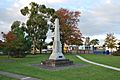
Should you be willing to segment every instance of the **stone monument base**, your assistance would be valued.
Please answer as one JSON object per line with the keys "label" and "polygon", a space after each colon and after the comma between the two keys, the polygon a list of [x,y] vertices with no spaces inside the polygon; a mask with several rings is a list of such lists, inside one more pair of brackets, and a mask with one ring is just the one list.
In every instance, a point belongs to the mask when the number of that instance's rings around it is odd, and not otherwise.
{"label": "stone monument base", "polygon": [[50,66],[54,67],[61,66],[66,66],[74,64],[73,63],[73,61],[71,61],[68,59],[63,59],[59,60],[50,60],[42,61],[41,64],[45,66]]}

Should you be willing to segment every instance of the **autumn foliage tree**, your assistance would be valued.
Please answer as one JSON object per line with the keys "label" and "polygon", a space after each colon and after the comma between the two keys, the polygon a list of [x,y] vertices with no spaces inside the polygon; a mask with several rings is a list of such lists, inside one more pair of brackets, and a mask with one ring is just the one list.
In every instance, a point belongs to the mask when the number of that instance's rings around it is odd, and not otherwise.
{"label": "autumn foliage tree", "polygon": [[111,53],[112,51],[112,49],[116,47],[116,42],[117,40],[115,36],[113,35],[115,34],[107,34],[106,38],[105,39],[105,43],[103,44],[107,45],[105,46],[111,49]]}
{"label": "autumn foliage tree", "polygon": [[24,30],[23,31],[22,26],[23,26],[20,21],[14,21],[11,27],[11,31],[10,31],[6,34],[2,32],[4,40],[4,45],[3,46],[6,51],[7,51],[8,55],[10,54],[12,57],[25,57],[26,56],[25,51],[28,51],[31,47],[31,45],[29,45],[29,41],[30,42],[26,36]]}
{"label": "autumn foliage tree", "polygon": [[6,53],[8,53],[8,58],[9,56],[11,51],[13,51],[15,47],[14,45],[14,41],[16,38],[15,34],[12,33],[12,31],[9,31],[6,35],[3,31],[2,33],[4,40],[4,41],[1,47],[2,47],[2,50]]}
{"label": "autumn foliage tree", "polygon": [[15,46],[13,45],[14,41],[16,38],[15,33],[14,35],[12,31],[10,31],[6,34],[4,34],[5,36],[5,45],[7,46],[5,46],[8,51],[9,49],[9,51],[13,49],[14,49]]}
{"label": "autumn foliage tree", "polygon": [[78,23],[80,20],[79,21],[80,13],[79,11],[71,11],[66,9],[60,8],[62,9],[57,10],[56,13],[58,17],[60,20],[60,28],[61,34],[62,48],[64,48],[64,43],[68,44],[69,45],[78,45],[82,44],[82,38],[81,40],[82,36],[82,35],[80,31],[77,27],[78,25]]}

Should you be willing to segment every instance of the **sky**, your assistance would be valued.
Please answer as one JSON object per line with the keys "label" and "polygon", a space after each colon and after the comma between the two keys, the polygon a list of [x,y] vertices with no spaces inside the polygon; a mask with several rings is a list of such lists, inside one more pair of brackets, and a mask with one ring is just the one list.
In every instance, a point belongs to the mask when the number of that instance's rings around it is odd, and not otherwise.
{"label": "sky", "polygon": [[[53,8],[57,10],[61,8],[65,8],[70,10],[79,11],[81,12],[80,21],[78,27],[83,35],[87,37],[88,36],[92,39],[98,39],[102,42],[105,38],[107,33],[114,33],[114,37],[115,35],[117,39],[120,39],[120,0],[0,0],[0,32],[6,32],[10,31],[10,27],[13,22],[14,21],[18,20],[23,22],[26,21],[27,17],[22,16],[20,12],[20,9],[26,6],[31,2],[33,1],[38,3],[40,4],[44,4],[48,7],[49,7]],[[50,40],[50,36],[51,36],[49,31],[48,36],[48,41]],[[0,33],[0,39],[2,38]]]}

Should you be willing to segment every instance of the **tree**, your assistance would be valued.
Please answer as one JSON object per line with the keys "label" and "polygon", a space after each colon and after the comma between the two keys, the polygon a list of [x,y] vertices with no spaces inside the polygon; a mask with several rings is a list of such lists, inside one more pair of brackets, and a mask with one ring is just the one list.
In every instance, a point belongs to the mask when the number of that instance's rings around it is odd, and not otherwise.
{"label": "tree", "polygon": [[2,32],[4,40],[4,42],[2,46],[3,50],[7,52],[8,54],[8,59],[10,54],[10,53],[14,48],[13,42],[16,38],[16,36],[10,31],[6,34],[3,32]]}
{"label": "tree", "polygon": [[98,39],[94,39],[90,41],[90,44],[93,45],[93,49],[94,51],[95,46],[94,48],[95,45],[99,45],[99,40]]}
{"label": "tree", "polygon": [[85,40],[85,50],[90,50],[90,37],[86,37]]}
{"label": "tree", "polygon": [[0,40],[0,51],[3,51],[3,42],[4,41]]}
{"label": "tree", "polygon": [[120,51],[120,42],[117,43],[119,47],[118,48]]}
{"label": "tree", "polygon": [[[23,51],[21,50],[25,51],[27,46],[26,47],[26,43],[24,42],[28,41],[26,36],[25,33],[22,28],[24,25],[22,24],[21,26],[21,23],[18,27],[18,25],[10,31],[14,32],[12,33],[15,34],[16,37],[15,42],[18,49],[19,50],[20,50]],[[12,24],[11,28],[13,26]],[[16,20],[15,22],[17,22]],[[13,24],[14,24],[14,23],[13,22]],[[31,46],[30,45],[30,47],[31,47]]]}
{"label": "tree", "polygon": [[19,27],[21,22],[19,21],[14,21],[12,25],[11,26],[11,30],[14,31],[15,31],[15,29]]}
{"label": "tree", "polygon": [[120,42],[116,43],[119,45],[117,48],[117,51],[113,52],[112,55],[115,56],[120,56],[120,46]]}
{"label": "tree", "polygon": [[72,11],[65,9],[62,8],[58,10],[57,9],[56,13],[58,17],[60,20],[60,28],[61,38],[62,46],[62,50],[63,52],[64,44],[65,43],[71,45],[78,45],[82,44],[82,40],[81,37],[82,35],[79,29],[77,28],[79,20],[80,14],[80,12],[78,11]]}
{"label": "tree", "polygon": [[55,10],[51,8],[46,8],[46,6],[44,5],[40,5],[34,2],[31,2],[30,4],[30,8],[27,6],[22,9],[21,10],[21,14],[25,16],[28,16],[28,19],[26,23],[27,27],[26,26],[26,31],[31,38],[33,42],[32,41],[33,47],[33,54],[35,53],[35,49],[37,48],[40,50],[40,54],[41,52],[42,47],[45,42],[46,36],[47,38],[46,34],[48,30],[47,20],[50,18],[51,18],[52,15],[54,15]]}
{"label": "tree", "polygon": [[98,39],[94,39],[90,41],[90,44],[95,45],[99,45],[99,40]]}
{"label": "tree", "polygon": [[11,32],[10,30],[7,34],[3,33],[4,35],[5,40],[4,38],[5,42],[4,40],[4,47],[6,50],[7,52],[8,50],[8,54],[9,54],[13,57],[25,57],[26,53],[25,55],[25,51],[29,50],[31,47],[32,46],[27,43],[30,42],[28,38],[26,38],[25,34],[22,28],[23,24],[22,26],[20,21],[14,21],[11,27]]}
{"label": "tree", "polygon": [[111,53],[112,51],[112,49],[116,47],[116,40],[117,40],[114,35],[115,34],[107,34],[106,38],[105,39],[105,45],[109,48],[111,49]]}

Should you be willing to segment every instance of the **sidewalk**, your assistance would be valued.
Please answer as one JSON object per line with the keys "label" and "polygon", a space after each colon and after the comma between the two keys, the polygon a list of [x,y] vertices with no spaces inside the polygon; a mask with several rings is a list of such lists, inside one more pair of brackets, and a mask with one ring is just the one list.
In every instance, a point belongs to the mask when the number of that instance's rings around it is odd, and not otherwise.
{"label": "sidewalk", "polygon": [[21,80],[41,80],[39,79],[26,76],[13,73],[2,71],[0,71],[0,75],[4,75],[5,76],[10,77]]}
{"label": "sidewalk", "polygon": [[120,68],[118,68],[106,65],[94,62],[88,60],[78,55],[75,56],[77,57],[83,61],[90,63],[95,65],[100,66],[114,70],[119,71],[120,71]]}

